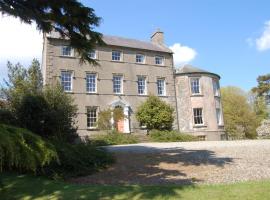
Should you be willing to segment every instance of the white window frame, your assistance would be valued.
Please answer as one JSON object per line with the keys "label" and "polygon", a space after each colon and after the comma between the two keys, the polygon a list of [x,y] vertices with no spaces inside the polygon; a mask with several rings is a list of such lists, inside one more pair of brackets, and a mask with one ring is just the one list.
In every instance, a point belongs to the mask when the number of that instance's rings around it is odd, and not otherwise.
{"label": "white window frame", "polygon": [[222,125],[222,121],[221,108],[216,108],[216,113],[217,125],[220,126]]}
{"label": "white window frame", "polygon": [[[165,60],[164,56],[156,55],[155,58],[155,64],[158,65],[159,65],[163,66],[165,62]],[[157,59],[161,59],[161,63],[159,63],[158,64]]]}
{"label": "white window frame", "polygon": [[217,79],[213,79],[212,81],[213,85],[213,90],[214,96],[215,96],[219,97],[220,95],[220,90],[219,81]]}
{"label": "white window frame", "polygon": [[[89,57],[92,59],[97,59],[97,51],[94,49],[89,52]],[[95,56],[92,56],[93,55]]]}
{"label": "white window frame", "polygon": [[[137,77],[137,89],[138,95],[147,95],[147,77],[145,76],[140,75],[138,76]],[[139,88],[141,87],[144,86],[143,91],[143,93],[141,93],[139,92],[143,89]],[[140,83],[145,83],[141,85],[140,84]]]}
{"label": "white window frame", "polygon": [[[97,93],[97,73],[93,72],[87,72],[86,75],[86,79],[85,77],[86,81],[86,92],[89,93]],[[90,75],[95,75],[95,79],[93,80],[95,80],[94,85],[95,83],[95,89],[96,90],[92,91],[87,90],[91,88],[89,87],[88,86],[88,76],[92,76]]]}
{"label": "white window frame", "polygon": [[[201,95],[201,84],[200,77],[191,77],[190,80],[190,90],[192,95]],[[198,81],[198,84],[197,84],[193,81],[197,81],[196,82]],[[199,91],[197,92],[194,90],[198,89]]]}
{"label": "white window frame", "polygon": [[[61,85],[64,92],[72,92],[73,90],[73,71],[63,70],[61,70],[61,76],[60,77],[61,81]],[[63,82],[69,82],[66,80],[63,81],[62,77],[63,79],[63,73],[69,73],[70,75],[70,90],[66,90],[65,87],[64,85],[63,87]]]}
{"label": "white window frame", "polygon": [[[67,45],[63,45],[65,46],[61,46],[61,56],[66,57],[74,57],[74,52],[73,48]],[[64,49],[66,48],[70,48],[70,54],[68,55],[63,53],[65,52]]]}
{"label": "white window frame", "polygon": [[[157,92],[158,96],[166,96],[166,82],[165,78],[158,78],[157,81]],[[159,87],[160,89],[159,82],[159,81],[163,81],[163,92],[161,95],[159,92]]]}
{"label": "white window frame", "polygon": [[[86,107],[86,119],[87,129],[97,129],[98,113],[98,107],[96,106],[88,106],[90,107]],[[95,111],[95,122],[90,122],[90,117],[92,116],[88,116],[90,115],[90,111]],[[93,124],[91,126],[91,123]],[[93,118],[93,116],[91,117]]]}
{"label": "white window frame", "polygon": [[[112,55],[111,60],[113,61],[117,61],[116,62],[122,61],[122,51],[116,50],[112,50],[112,52],[111,57]],[[118,57],[118,56],[114,56],[113,54],[114,52],[118,52],[120,55],[119,54],[119,60],[117,59],[113,59],[116,57]]]}
{"label": "white window frame", "polygon": [[[123,75],[121,74],[113,74],[113,93],[116,94],[123,94]],[[116,77],[120,77],[121,78],[120,83],[121,84],[120,87],[120,92],[116,92],[115,87],[115,81],[114,83],[115,79],[114,78]]]}
{"label": "white window frame", "polygon": [[[135,56],[135,61],[136,63],[145,64],[145,55],[143,54],[137,53]],[[142,61],[139,61],[139,58],[136,56],[142,56]]]}
{"label": "white window frame", "polygon": [[[203,108],[193,108],[193,118],[194,124],[195,126],[199,126],[204,125],[204,121]],[[199,114],[200,113],[195,113],[196,110],[202,112]],[[201,121],[201,123],[196,123],[199,121]],[[199,119],[196,119],[197,118]]]}

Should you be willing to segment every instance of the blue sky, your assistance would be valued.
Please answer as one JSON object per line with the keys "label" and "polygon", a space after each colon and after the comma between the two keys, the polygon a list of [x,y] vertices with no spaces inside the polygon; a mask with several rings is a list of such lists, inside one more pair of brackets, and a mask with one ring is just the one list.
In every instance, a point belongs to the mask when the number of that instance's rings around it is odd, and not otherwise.
{"label": "blue sky", "polygon": [[[153,0],[142,0],[132,1],[116,0],[112,1],[104,0],[94,0],[90,1],[81,1],[86,5],[95,9],[97,15],[103,18],[101,25],[97,30],[105,34],[122,36],[132,38],[148,41],[151,34],[158,28],[164,31],[166,44],[169,46],[179,43],[178,48],[180,53],[176,54],[183,63],[189,63],[193,65],[218,74],[222,76],[221,83],[222,86],[234,85],[242,88],[248,90],[256,85],[256,79],[258,75],[270,73],[270,22],[266,24],[270,19],[270,1],[251,1],[237,0],[237,1],[191,0],[184,1],[180,0],[161,1]],[[1,73],[0,78],[4,76],[5,72],[2,66],[6,58],[0,59],[0,67]],[[20,60],[18,54],[16,58],[9,55],[9,60]],[[27,59],[21,58],[23,63],[27,63],[28,55]],[[38,53],[36,57],[41,56]]]}

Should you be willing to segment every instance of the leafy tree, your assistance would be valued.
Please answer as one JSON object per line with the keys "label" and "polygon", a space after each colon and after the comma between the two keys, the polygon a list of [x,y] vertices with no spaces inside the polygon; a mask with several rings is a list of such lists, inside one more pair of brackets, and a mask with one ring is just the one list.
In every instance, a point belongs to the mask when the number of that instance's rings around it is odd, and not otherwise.
{"label": "leafy tree", "polygon": [[102,40],[102,35],[92,29],[100,25],[101,18],[97,17],[94,12],[94,9],[85,6],[77,0],[66,0],[62,1],[48,0],[0,0],[0,12],[9,15],[20,18],[23,23],[32,24],[34,21],[37,25],[37,29],[44,33],[48,33],[54,30],[59,33],[61,37],[70,38],[70,45],[78,52],[81,57],[81,61],[87,61],[91,63],[97,63],[92,59],[90,58],[89,53],[96,45],[100,45],[104,44]]}
{"label": "leafy tree", "polygon": [[222,97],[223,110],[224,114],[224,119],[225,129],[228,134],[229,137],[233,139],[250,138],[256,138],[257,134],[256,133],[256,128],[257,128],[259,124],[259,120],[256,115],[252,108],[249,104],[247,100],[247,96],[245,94],[240,88],[234,87],[226,87],[221,89]]}
{"label": "leafy tree", "polygon": [[[113,109],[107,109],[100,112],[99,115],[97,124],[99,129],[104,130],[111,130],[113,128],[117,130],[117,122],[125,117],[123,112],[123,108],[119,107],[117,107]],[[112,124],[111,120],[113,117],[114,124]]]}
{"label": "leafy tree", "polygon": [[270,74],[265,74],[267,75],[258,76],[257,80],[258,84],[258,86],[253,88],[252,91],[258,94],[258,96],[270,95]]}
{"label": "leafy tree", "polygon": [[146,101],[139,106],[136,113],[136,116],[141,125],[145,125],[148,131],[151,130],[155,129],[160,130],[168,130],[172,129],[172,126],[174,119],[173,115],[174,109],[169,105],[165,102],[160,99],[159,97],[150,95]]}

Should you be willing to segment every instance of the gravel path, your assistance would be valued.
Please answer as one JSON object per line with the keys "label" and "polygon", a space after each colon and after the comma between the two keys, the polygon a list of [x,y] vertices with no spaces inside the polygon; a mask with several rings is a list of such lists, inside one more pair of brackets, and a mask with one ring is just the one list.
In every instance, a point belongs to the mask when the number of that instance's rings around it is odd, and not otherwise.
{"label": "gravel path", "polygon": [[270,140],[246,140],[244,141],[215,141],[176,143],[145,143],[130,145],[121,145],[105,147],[110,151],[114,152],[117,158],[117,162],[113,166],[108,169],[90,176],[73,179],[72,182],[80,183],[103,184],[169,184],[180,184],[229,183],[241,181],[252,180],[270,179]]}

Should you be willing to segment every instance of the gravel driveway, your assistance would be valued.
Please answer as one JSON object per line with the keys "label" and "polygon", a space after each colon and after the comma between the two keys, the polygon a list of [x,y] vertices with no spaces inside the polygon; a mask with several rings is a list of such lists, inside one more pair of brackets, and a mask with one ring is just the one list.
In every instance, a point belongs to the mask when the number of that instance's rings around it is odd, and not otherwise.
{"label": "gravel driveway", "polygon": [[175,143],[145,143],[129,145],[120,145],[105,147],[110,151],[114,152],[118,161],[108,169],[90,176],[73,179],[72,182],[80,183],[103,184],[143,184],[147,185],[151,184],[178,184],[229,183],[241,181],[251,180],[270,179],[270,140],[247,140],[243,141],[215,141]]}

